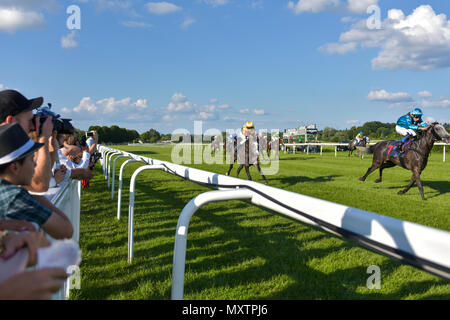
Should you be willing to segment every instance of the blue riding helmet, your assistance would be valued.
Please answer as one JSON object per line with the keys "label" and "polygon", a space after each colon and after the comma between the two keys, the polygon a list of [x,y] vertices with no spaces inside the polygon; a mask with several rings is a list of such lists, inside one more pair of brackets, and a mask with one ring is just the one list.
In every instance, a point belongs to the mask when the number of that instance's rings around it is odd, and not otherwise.
{"label": "blue riding helmet", "polygon": [[419,108],[415,108],[414,110],[409,113],[412,115],[422,116],[423,114],[421,109]]}
{"label": "blue riding helmet", "polygon": [[364,132],[362,131],[359,132],[361,133],[359,134],[364,135]]}

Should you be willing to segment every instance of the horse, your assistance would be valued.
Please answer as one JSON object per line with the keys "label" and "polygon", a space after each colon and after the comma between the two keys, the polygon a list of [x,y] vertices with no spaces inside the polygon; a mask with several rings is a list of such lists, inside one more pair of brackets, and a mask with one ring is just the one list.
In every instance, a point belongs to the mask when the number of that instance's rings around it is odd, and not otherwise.
{"label": "horse", "polygon": [[[356,139],[349,142],[349,147],[348,145],[349,150],[349,154],[348,156],[350,157],[354,150],[357,149],[359,150],[357,151],[361,151],[357,148],[360,147],[366,148],[366,147],[370,140],[367,136],[358,143],[360,144],[357,144],[357,140]],[[359,152],[361,156],[361,158],[362,160],[364,156],[364,152]]]}
{"label": "horse", "polygon": [[218,151],[220,151],[221,140],[220,137],[216,136],[214,141],[211,142],[210,146],[211,152],[215,154]]}
{"label": "horse", "polygon": [[270,158],[270,156],[271,150],[274,149],[276,156],[277,156],[281,145],[284,149],[285,147],[284,142],[282,138],[278,138],[278,142],[276,139],[274,140],[267,141],[267,153]]}
{"label": "horse", "polygon": [[360,181],[365,181],[368,175],[379,168],[379,178],[374,181],[379,184],[382,180],[382,171],[387,168],[393,167],[397,165],[413,172],[409,185],[404,189],[397,191],[399,195],[405,194],[416,182],[423,200],[425,200],[422,184],[420,178],[421,173],[425,168],[427,164],[429,155],[433,147],[435,141],[440,140],[450,143],[450,135],[443,126],[435,122],[429,126],[427,130],[423,131],[420,138],[411,142],[408,148],[405,150],[403,155],[397,156],[392,156],[392,148],[399,142],[394,140],[379,142],[369,148],[369,152],[374,154],[372,165],[367,171],[364,176],[359,178]]}
{"label": "horse", "polygon": [[[237,170],[237,178],[240,172],[244,167],[247,174],[248,180],[252,180],[249,169],[250,166],[255,166],[261,175],[263,179],[265,184],[268,184],[267,180],[262,171],[259,162],[259,155],[257,149],[256,137],[254,136],[244,136],[245,141],[243,142],[244,146],[240,146],[238,149],[238,139],[232,139],[235,141],[231,142],[229,138],[226,144],[226,152],[231,153],[233,150],[233,157],[230,162],[230,166],[228,171],[226,175],[229,176],[235,162],[238,160],[240,164],[239,168]],[[235,147],[231,147],[232,144]]]}

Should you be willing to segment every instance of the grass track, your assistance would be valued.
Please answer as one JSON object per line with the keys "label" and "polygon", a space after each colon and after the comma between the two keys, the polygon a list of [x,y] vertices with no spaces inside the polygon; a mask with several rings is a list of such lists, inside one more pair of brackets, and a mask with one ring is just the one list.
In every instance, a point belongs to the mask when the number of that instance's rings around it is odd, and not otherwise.
{"label": "grass track", "polygon": [[[185,299],[450,299],[450,284],[441,279],[362,248],[353,243],[241,201],[231,201],[224,203],[212,203],[205,206],[195,214],[190,223],[186,258]],[[83,253],[81,290],[73,290],[72,299],[169,299],[170,295],[174,237],[178,216],[185,204],[196,195],[209,189],[160,171],[146,172],[140,175],[137,183],[135,205],[135,248],[133,264],[127,264],[127,227],[128,189],[131,173],[142,164],[130,163],[125,170],[121,221],[116,220],[117,193],[113,202],[99,165],[89,190],[83,190],[80,243]],[[449,231],[450,227],[450,163],[442,163],[442,154],[432,154],[428,166],[422,175],[426,201],[422,201],[417,187],[413,187],[406,195],[399,196],[395,193],[409,182],[410,172],[400,168],[385,170],[382,184],[373,183],[378,173],[373,173],[364,184],[356,179],[370,166],[371,156],[361,160],[356,157],[349,158],[341,151],[336,159],[331,149],[322,156],[315,154],[281,154],[280,169],[277,175],[268,177],[269,185],[284,189]],[[168,147],[142,147],[120,146],[119,148],[133,153],[170,161],[172,150]],[[369,290],[366,285],[367,267],[377,264],[381,269],[381,290]],[[227,165],[188,165],[197,168],[220,173],[226,172]],[[257,181],[262,181],[255,169],[251,168],[252,177]],[[126,160],[118,159],[116,169]]]}

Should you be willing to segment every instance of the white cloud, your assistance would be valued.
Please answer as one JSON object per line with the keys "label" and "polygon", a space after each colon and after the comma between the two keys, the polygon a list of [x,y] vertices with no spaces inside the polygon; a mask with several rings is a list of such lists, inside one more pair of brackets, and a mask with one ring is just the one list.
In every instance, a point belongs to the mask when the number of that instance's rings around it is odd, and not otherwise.
{"label": "white cloud", "polygon": [[[372,60],[372,69],[384,69],[397,70],[404,69],[416,71],[425,71],[450,67],[450,23],[445,14],[436,14],[432,7],[428,5],[422,5],[414,10],[413,14],[406,16],[401,10],[393,9],[388,11],[388,16],[382,23],[381,29],[370,30],[367,26],[366,20],[362,20],[352,26],[352,29],[340,35],[339,44],[335,44],[334,48],[341,48],[344,44],[357,43],[360,47],[377,48],[381,48],[378,56]],[[332,46],[331,43],[322,47]],[[337,49],[335,53],[340,53]]]}
{"label": "white cloud", "polygon": [[423,97],[432,97],[432,94],[428,91],[424,90],[426,91],[422,91],[418,93],[418,96]]}
{"label": "white cloud", "polygon": [[69,49],[74,48],[78,46],[78,42],[75,39],[76,34],[75,29],[68,34],[67,35],[62,37],[61,40],[61,46],[66,49]]}
{"label": "white cloud", "polygon": [[166,2],[150,2],[146,4],[146,6],[148,11],[153,14],[162,15],[168,14],[180,11],[182,10],[182,8],[174,4]]}
{"label": "white cloud", "polygon": [[[95,101],[90,97],[85,97],[80,101],[79,105],[71,110],[65,110],[64,113],[68,113],[72,111],[78,117],[82,119],[97,117],[102,114],[102,117],[115,118],[119,115],[122,120],[132,117],[134,114],[143,112],[147,107],[147,99],[138,99],[135,101],[129,97],[118,100],[113,97],[103,99]],[[141,113],[140,120],[143,117]]]}
{"label": "white cloud", "polygon": [[404,92],[392,93],[387,92],[386,90],[382,89],[383,90],[372,91],[368,94],[367,98],[371,101],[390,102],[409,102],[413,101],[413,100],[409,94]]}
{"label": "white cloud", "polygon": [[131,7],[132,5],[133,4],[129,1],[115,0],[97,0],[97,3],[99,10],[112,9],[118,8],[121,9],[127,9]]}
{"label": "white cloud", "polygon": [[0,0],[0,7],[19,8],[17,9],[24,10],[39,10],[44,9],[50,11],[55,11],[59,6],[58,1],[56,0],[4,0]]}
{"label": "white cloud", "polygon": [[152,25],[148,23],[144,22],[130,21],[126,21],[121,23],[123,26],[131,28],[152,28]]}
{"label": "white cloud", "polygon": [[436,100],[432,101],[423,100],[420,105],[424,108],[450,108],[450,100],[446,98],[442,97]]}
{"label": "white cloud", "polygon": [[0,84],[0,90],[3,90],[4,86],[3,84]]}
{"label": "white cloud", "polygon": [[184,29],[186,29],[191,25],[197,21],[193,18],[189,17],[187,17],[180,26]]}
{"label": "white cloud", "polygon": [[330,43],[320,47],[319,50],[320,51],[324,53],[333,54],[345,54],[352,51],[355,51],[357,47],[357,43],[353,42],[348,42],[350,43]]}
{"label": "white cloud", "polygon": [[265,113],[264,109],[254,109],[253,112],[255,115],[264,115]]}
{"label": "white cloud", "polygon": [[45,19],[42,13],[27,11],[22,10],[15,7],[0,7],[0,32],[6,32],[13,33],[18,30],[29,29],[36,29],[44,27],[46,23]]}
{"label": "white cloud", "polygon": [[214,7],[223,6],[221,5],[226,5],[229,1],[230,0],[203,0],[204,3],[210,5]]}
{"label": "white cloud", "polygon": [[214,99],[210,99],[209,102],[210,103],[214,103],[212,104],[217,103],[219,102],[219,99],[217,98],[212,98]]}
{"label": "white cloud", "polygon": [[347,120],[346,123],[352,125],[358,124],[360,121],[358,120]]}
{"label": "white cloud", "polygon": [[241,109],[238,111],[242,114],[246,114],[250,113],[250,110],[247,108],[243,109]]}
{"label": "white cloud", "polygon": [[298,0],[296,4],[294,1],[289,1],[288,8],[296,14],[300,14],[306,12],[316,13],[328,10],[344,10],[348,12],[355,13],[366,13],[368,7],[372,5],[377,5],[379,0],[349,0],[345,1],[339,0]]}

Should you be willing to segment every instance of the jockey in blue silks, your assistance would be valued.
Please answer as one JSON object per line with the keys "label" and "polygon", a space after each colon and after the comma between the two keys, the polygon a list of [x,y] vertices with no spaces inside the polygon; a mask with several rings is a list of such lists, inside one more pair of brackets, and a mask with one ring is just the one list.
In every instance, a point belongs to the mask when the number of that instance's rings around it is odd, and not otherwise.
{"label": "jockey in blue silks", "polygon": [[417,135],[415,130],[427,130],[429,127],[429,125],[421,119],[423,114],[421,109],[416,108],[409,113],[399,118],[395,128],[397,133],[401,134],[403,137],[401,141],[401,147],[408,139]]}

